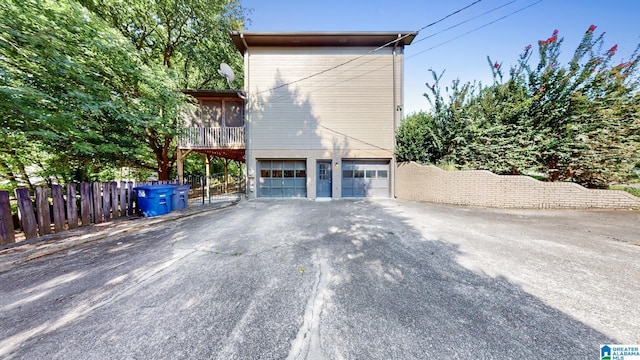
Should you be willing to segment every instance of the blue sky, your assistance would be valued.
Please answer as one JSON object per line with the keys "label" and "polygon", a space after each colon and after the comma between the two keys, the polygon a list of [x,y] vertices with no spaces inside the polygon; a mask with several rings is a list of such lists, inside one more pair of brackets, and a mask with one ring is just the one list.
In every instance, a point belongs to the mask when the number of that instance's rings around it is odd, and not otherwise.
{"label": "blue sky", "polygon": [[[618,43],[617,57],[621,61],[631,55],[640,41],[640,0],[481,0],[480,2],[438,24],[421,31],[416,40],[434,35],[405,49],[405,116],[416,111],[429,109],[429,104],[423,95],[426,91],[425,82],[434,83],[428,69],[434,69],[439,73],[444,70],[443,85],[459,78],[462,82],[478,80],[488,84],[491,80],[491,72],[486,59],[487,55],[507,68],[514,63],[526,45],[531,44],[536,48],[538,40],[548,39],[555,29],[559,30],[559,36],[564,38],[563,55],[569,57],[590,25],[597,25],[596,33],[605,32],[605,50]],[[446,1],[426,0],[403,1],[391,0],[324,0],[320,1],[296,0],[243,0],[243,6],[252,9],[246,31],[414,31],[474,2],[476,0],[450,0]],[[467,22],[452,29],[446,29],[467,20]]]}

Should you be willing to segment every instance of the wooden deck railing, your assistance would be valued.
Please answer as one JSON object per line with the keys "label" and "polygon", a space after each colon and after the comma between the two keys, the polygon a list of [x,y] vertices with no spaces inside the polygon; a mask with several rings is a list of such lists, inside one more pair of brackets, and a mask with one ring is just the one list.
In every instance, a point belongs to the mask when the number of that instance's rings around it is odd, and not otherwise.
{"label": "wooden deck railing", "polygon": [[183,129],[178,139],[178,144],[180,148],[189,149],[223,149],[227,148],[232,149],[244,148],[245,144],[245,127],[188,127]]}

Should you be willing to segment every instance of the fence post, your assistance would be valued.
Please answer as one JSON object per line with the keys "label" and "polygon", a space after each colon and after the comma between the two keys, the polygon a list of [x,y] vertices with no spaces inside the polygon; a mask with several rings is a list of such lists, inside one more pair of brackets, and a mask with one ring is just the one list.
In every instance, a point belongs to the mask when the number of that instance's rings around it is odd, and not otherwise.
{"label": "fence post", "polygon": [[128,215],[134,215],[133,200],[134,199],[133,182],[128,182],[127,185],[127,191],[128,197],[127,195],[128,203]]}
{"label": "fence post", "polygon": [[40,235],[45,235],[51,233],[51,219],[49,207],[48,194],[48,189],[44,187],[38,186],[36,189],[36,205],[37,219],[39,230]]}
{"label": "fence post", "polygon": [[202,198],[202,204],[206,203],[205,202],[205,182],[206,184],[205,177],[203,176],[201,176],[201,180]]}
{"label": "fence post", "polygon": [[103,206],[104,218],[105,222],[107,222],[111,220],[111,197],[110,193],[111,187],[109,182],[104,182],[103,185]]}
{"label": "fence post", "polygon": [[93,222],[96,224],[102,223],[103,221],[102,193],[102,187],[100,182],[93,182],[92,185],[93,212]]}
{"label": "fence post", "polygon": [[66,205],[68,225],[69,229],[73,229],[78,227],[78,212],[76,198],[76,183],[70,183],[66,185],[66,201],[67,207]]}
{"label": "fence post", "polygon": [[118,212],[118,194],[117,183],[115,182],[111,182],[109,183],[110,189],[111,204],[112,214],[112,219],[119,217]]}
{"label": "fence post", "polygon": [[81,226],[86,226],[91,222],[92,204],[92,183],[82,182],[80,185],[80,196],[81,214],[81,218],[82,222]]}
{"label": "fence post", "polygon": [[25,238],[28,239],[34,238],[38,236],[37,231],[37,224],[36,219],[28,189],[21,188],[19,189],[15,189],[15,194],[18,201],[19,215],[20,223],[25,235]]}
{"label": "fence post", "polygon": [[4,245],[16,242],[15,241],[15,235],[13,226],[13,222],[9,198],[9,193],[6,191],[0,191],[0,245]]}
{"label": "fence post", "polygon": [[51,188],[52,199],[53,205],[53,210],[54,228],[56,233],[64,230],[65,224],[65,212],[64,201],[62,191],[62,186],[54,184]]}
{"label": "fence post", "polygon": [[121,181],[118,185],[119,185],[119,195],[120,215],[123,217],[127,215],[127,193],[126,182]]}

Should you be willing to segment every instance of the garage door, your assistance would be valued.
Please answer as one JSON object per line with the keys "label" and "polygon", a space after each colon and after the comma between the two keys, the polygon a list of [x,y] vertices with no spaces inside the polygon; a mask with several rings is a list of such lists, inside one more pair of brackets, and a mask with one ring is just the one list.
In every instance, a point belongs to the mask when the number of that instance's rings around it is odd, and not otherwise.
{"label": "garage door", "polygon": [[342,197],[389,197],[389,161],[342,161]]}
{"label": "garage door", "polygon": [[263,197],[306,197],[306,160],[260,160],[258,163],[259,169],[258,196]]}

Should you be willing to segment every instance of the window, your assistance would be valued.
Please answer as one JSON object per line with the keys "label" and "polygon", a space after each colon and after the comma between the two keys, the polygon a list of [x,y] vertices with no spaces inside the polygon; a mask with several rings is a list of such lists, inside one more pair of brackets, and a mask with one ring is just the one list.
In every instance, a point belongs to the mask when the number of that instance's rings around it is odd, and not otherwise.
{"label": "window", "polygon": [[354,176],[352,177],[357,178],[364,178],[364,170],[354,170],[353,174]]}
{"label": "window", "polygon": [[377,174],[378,178],[387,178],[388,174],[387,170],[378,170]]}
{"label": "window", "polygon": [[294,176],[294,170],[284,170],[284,177],[287,178],[293,178]]}
{"label": "window", "polygon": [[272,173],[272,177],[275,178],[281,178],[283,175],[283,171],[281,170],[273,170]]}
{"label": "window", "polygon": [[238,101],[214,100],[201,100],[197,116],[192,121],[199,119],[199,124],[195,124],[192,126],[213,127],[244,127],[243,103]]}
{"label": "window", "polygon": [[298,178],[306,178],[306,171],[304,170],[295,170],[295,177]]}
{"label": "window", "polygon": [[353,170],[343,170],[343,178],[353,178]]}
{"label": "window", "polygon": [[244,126],[244,122],[242,110],[242,102],[225,101],[224,103],[225,127],[240,127]]}
{"label": "window", "polygon": [[196,127],[200,126],[200,118],[199,107],[189,102],[189,106],[181,111],[180,115],[183,121],[184,126],[189,127]]}
{"label": "window", "polygon": [[271,177],[271,171],[269,170],[262,169],[260,173],[260,176],[264,178],[269,177]]}
{"label": "window", "polygon": [[374,170],[366,170],[366,178],[376,178],[376,171]]}
{"label": "window", "polygon": [[205,127],[218,127],[222,126],[222,101],[203,100],[200,107],[202,126]]}

